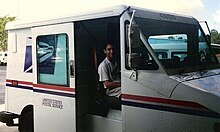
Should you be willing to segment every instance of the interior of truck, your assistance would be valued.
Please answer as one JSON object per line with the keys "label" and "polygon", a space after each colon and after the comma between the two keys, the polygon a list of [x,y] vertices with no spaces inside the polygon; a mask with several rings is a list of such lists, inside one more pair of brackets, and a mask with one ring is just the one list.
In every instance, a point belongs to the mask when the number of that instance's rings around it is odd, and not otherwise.
{"label": "interior of truck", "polygon": [[91,20],[87,20],[74,22],[74,30],[75,36],[74,40],[75,58],[75,64],[76,86],[76,109],[77,127],[77,131],[85,131],[85,124],[93,124],[98,121],[92,120],[96,117],[106,120],[111,116],[117,120],[121,120],[120,110],[113,110],[108,107],[108,103],[106,103],[105,99],[106,95],[105,94],[105,90],[101,82],[99,82],[98,69],[99,64],[102,62],[105,57],[103,50],[103,46],[105,46],[107,42],[113,43],[115,50],[115,56],[118,61],[120,67],[120,42],[119,17],[108,17],[110,18],[95,19]]}

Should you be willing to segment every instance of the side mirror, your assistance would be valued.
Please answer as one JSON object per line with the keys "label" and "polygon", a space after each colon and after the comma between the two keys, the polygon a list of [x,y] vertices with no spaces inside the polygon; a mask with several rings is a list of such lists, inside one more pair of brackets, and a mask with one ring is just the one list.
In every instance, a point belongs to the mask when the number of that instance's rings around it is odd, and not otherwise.
{"label": "side mirror", "polygon": [[129,53],[127,55],[127,66],[131,68],[132,69],[137,69],[139,64],[139,60],[141,55],[138,53],[133,53],[133,49],[141,47],[142,45],[140,37],[140,30],[138,25],[136,24],[130,24],[132,25],[128,25],[127,28],[128,29],[127,32],[128,37],[127,35],[129,46],[128,44],[129,48]]}
{"label": "side mirror", "polygon": [[132,54],[127,54],[127,57],[126,58],[128,67],[132,68],[133,69],[137,69],[139,65],[141,54],[139,53],[130,53]]}
{"label": "side mirror", "polygon": [[132,24],[131,27],[130,36],[131,42],[130,40],[131,44],[131,48],[137,48],[141,46],[140,31],[139,26],[136,24]]}

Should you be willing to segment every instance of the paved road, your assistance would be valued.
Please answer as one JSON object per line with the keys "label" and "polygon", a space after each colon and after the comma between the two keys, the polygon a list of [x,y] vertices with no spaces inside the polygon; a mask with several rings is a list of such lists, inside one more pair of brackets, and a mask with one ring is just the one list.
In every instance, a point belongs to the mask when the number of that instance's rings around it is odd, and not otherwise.
{"label": "paved road", "polygon": [[0,66],[0,104],[4,104],[5,102],[5,86],[6,72],[6,66]]}
{"label": "paved road", "polygon": [[[3,111],[4,110],[5,96],[5,87],[6,71],[6,66],[0,66],[0,111]],[[7,127],[5,124],[1,123],[0,124],[0,132],[18,132],[18,128],[16,127]]]}

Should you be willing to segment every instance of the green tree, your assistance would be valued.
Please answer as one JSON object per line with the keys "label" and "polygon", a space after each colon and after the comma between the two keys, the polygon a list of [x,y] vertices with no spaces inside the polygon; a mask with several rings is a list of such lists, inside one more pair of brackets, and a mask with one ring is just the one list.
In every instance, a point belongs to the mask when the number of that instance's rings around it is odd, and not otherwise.
{"label": "green tree", "polygon": [[2,51],[6,51],[7,49],[8,38],[8,34],[5,28],[6,23],[10,22],[15,20],[15,17],[11,17],[5,16],[1,18],[0,19],[0,50]]}
{"label": "green tree", "polygon": [[212,29],[211,32],[211,42],[213,43],[220,44],[220,33],[218,33],[218,31],[214,29]]}

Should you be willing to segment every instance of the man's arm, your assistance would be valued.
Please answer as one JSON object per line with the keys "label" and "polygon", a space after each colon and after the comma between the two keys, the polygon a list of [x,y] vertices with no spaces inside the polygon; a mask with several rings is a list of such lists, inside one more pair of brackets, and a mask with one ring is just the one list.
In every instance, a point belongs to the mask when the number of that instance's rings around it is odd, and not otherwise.
{"label": "man's arm", "polygon": [[112,89],[116,88],[117,87],[121,87],[121,83],[117,82],[114,82],[107,80],[103,82],[105,83],[104,84],[107,88]]}
{"label": "man's arm", "polygon": [[103,83],[105,86],[105,88],[113,89],[117,87],[120,87],[121,85],[121,83],[119,82],[114,82],[110,80],[109,74],[112,74],[110,73],[109,72],[109,71],[107,67],[104,63],[101,63],[98,68],[99,77],[99,81],[103,82]]}

